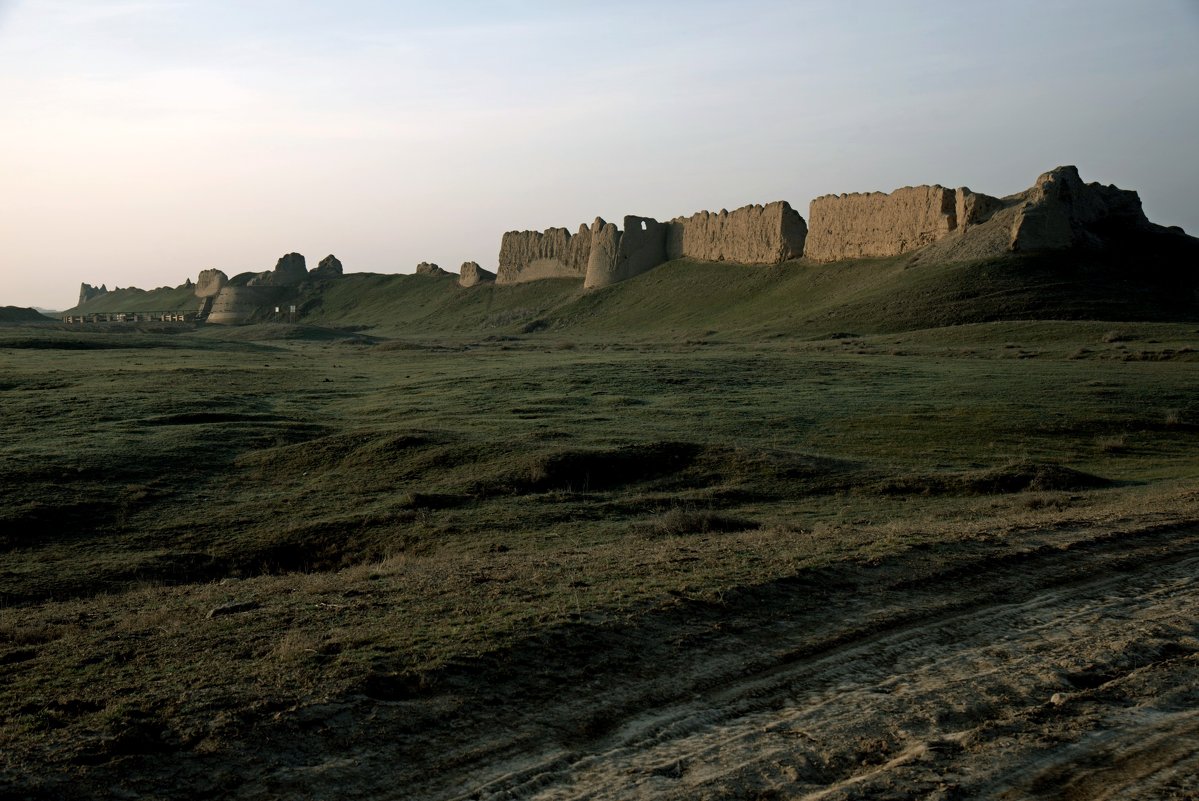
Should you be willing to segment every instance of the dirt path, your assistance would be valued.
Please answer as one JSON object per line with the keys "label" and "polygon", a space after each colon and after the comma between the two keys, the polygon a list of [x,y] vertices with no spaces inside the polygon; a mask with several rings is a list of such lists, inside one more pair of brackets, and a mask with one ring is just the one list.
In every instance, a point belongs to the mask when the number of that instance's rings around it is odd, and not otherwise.
{"label": "dirt path", "polygon": [[717,609],[690,601],[629,626],[583,626],[560,641],[538,643],[494,666],[445,677],[441,693],[405,701],[362,700],[305,711],[320,728],[320,746],[243,788],[243,795],[305,794],[317,786],[337,786],[343,797],[462,799],[784,798],[788,799],[905,798],[1195,798],[1199,769],[1199,532],[1172,530],[1125,537],[1106,535],[1067,544],[1047,541],[999,558],[963,553],[935,571],[914,555],[906,563],[827,572],[814,579],[755,589]]}
{"label": "dirt path", "polygon": [[1049,534],[1014,551],[1007,545],[964,546],[955,553],[919,553],[879,566],[851,566],[744,591],[718,605],[685,600],[628,620],[580,624],[493,660],[444,672],[433,687],[415,692],[374,682],[360,696],[288,713],[257,730],[242,759],[214,764],[212,756],[179,755],[146,771],[142,792],[169,786],[239,798],[544,799],[811,799],[1195,799],[1199,785],[1199,528],[1127,534]]}

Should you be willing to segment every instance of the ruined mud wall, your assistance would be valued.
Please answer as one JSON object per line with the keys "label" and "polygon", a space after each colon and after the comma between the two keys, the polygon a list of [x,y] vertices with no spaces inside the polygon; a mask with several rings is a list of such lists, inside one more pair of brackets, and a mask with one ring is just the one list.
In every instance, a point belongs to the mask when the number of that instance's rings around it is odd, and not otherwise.
{"label": "ruined mud wall", "polygon": [[490,283],[495,281],[496,275],[488,270],[484,269],[476,262],[470,261],[463,263],[460,268],[458,283],[462,288],[467,288],[484,283]]}
{"label": "ruined mud wall", "polygon": [[436,276],[446,276],[451,274],[449,272],[441,268],[436,263],[422,262],[416,266],[415,275]]}
{"label": "ruined mud wall", "polygon": [[1141,228],[1149,225],[1137,192],[1094,183],[1084,184],[1075,166],[1065,166],[1042,174],[1031,188],[1017,196],[1019,202],[1010,231],[1009,249],[1013,251],[1068,247],[1075,244],[1095,244],[1100,238],[1098,228]]}
{"label": "ruined mud wall", "polygon": [[987,221],[998,211],[1005,207],[1005,201],[988,195],[973,192],[964,186],[955,190],[955,208],[956,230],[964,233],[970,228]]}
{"label": "ruined mud wall", "polygon": [[94,287],[86,283],[81,283],[78,306],[94,298],[109,293],[105,284],[98,287]]}
{"label": "ruined mud wall", "polygon": [[784,200],[764,205],[749,205],[730,212],[723,210],[717,213],[702,211],[689,217],[679,217],[671,221],[667,242],[668,259],[687,258],[705,261],[721,262],[726,261],[745,264],[777,264],[803,255],[808,229],[803,217]]}
{"label": "ruined mud wall", "polygon": [[261,273],[250,280],[249,285],[254,286],[287,286],[301,283],[308,278],[305,256],[295,252],[286,254],[279,259],[274,270]]}
{"label": "ruined mud wall", "polygon": [[207,269],[200,272],[194,288],[194,294],[199,298],[208,298],[217,296],[228,282],[228,276],[222,271],[218,269]]}
{"label": "ruined mud wall", "polygon": [[250,322],[256,317],[270,310],[285,291],[281,288],[270,286],[251,286],[239,287],[225,286],[213,301],[206,321],[215,324],[242,324]]}
{"label": "ruined mud wall", "polygon": [[620,231],[615,225],[598,218],[592,225],[592,247],[584,286],[589,289],[597,288],[626,280],[654,268],[667,261],[666,244],[669,226],[651,218],[630,215],[624,218],[624,232]]}
{"label": "ruined mud wall", "polygon": [[584,278],[585,288],[597,288],[626,280],[673,259],[684,257],[707,261],[727,261],[748,264],[774,264],[801,256],[807,234],[807,223],[786,201],[780,201],[765,205],[750,205],[732,212],[702,212],[663,223],[652,218],[629,215],[624,218],[624,231],[598,217],[590,227],[584,226],[573,236],[563,227],[540,232],[505,232],[501,245],[497,283],[508,284],[553,277]]}
{"label": "ruined mud wall", "polygon": [[814,199],[810,206],[808,235],[805,256],[813,261],[829,262],[852,258],[893,256],[931,244],[948,235],[956,226],[956,193],[939,185],[906,187],[887,194],[879,192],[829,195]]}
{"label": "ruined mud wall", "polygon": [[502,236],[496,284],[510,284],[546,278],[585,278],[591,247],[591,230],[585,225],[581,225],[577,233],[572,236],[566,228],[552,228],[543,232],[529,231],[509,231]]}

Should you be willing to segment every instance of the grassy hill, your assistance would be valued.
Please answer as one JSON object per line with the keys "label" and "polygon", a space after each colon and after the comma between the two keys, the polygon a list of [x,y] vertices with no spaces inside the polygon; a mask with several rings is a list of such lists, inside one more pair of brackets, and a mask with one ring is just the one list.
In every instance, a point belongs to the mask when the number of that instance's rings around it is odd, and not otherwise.
{"label": "grassy hill", "polygon": [[748,339],[792,335],[817,336],[833,332],[876,333],[1005,320],[1058,319],[1124,321],[1192,320],[1199,318],[1196,289],[1199,264],[1194,252],[1176,244],[1142,254],[1125,251],[1056,253],[1004,257],[964,263],[924,264],[912,256],[819,264],[797,261],[771,267],[674,261],[624,283],[585,293],[579,281],[559,279],[512,286],[482,285],[463,290],[449,277],[354,275],[307,290],[300,304],[303,321],[319,325],[368,328],[381,335],[528,334],[540,331],[589,339],[690,338],[718,335]]}
{"label": "grassy hill", "polygon": [[[1134,242],[1113,240],[1106,249],[1003,256],[968,262],[935,263],[918,252],[898,257],[817,264],[799,260],[769,267],[674,261],[624,283],[585,293],[579,280],[553,279],[508,286],[486,284],[464,289],[450,276],[357,274],[300,285],[278,302],[299,307],[299,321],[313,326],[364,331],[380,336],[467,336],[549,334],[593,340],[630,339],[691,339],[714,336],[755,339],[794,335],[810,337],[839,332],[867,334],[1006,320],[1029,320],[1184,321],[1199,318],[1199,240],[1175,233],[1138,234]],[[80,305],[73,312],[191,311],[198,305],[190,287],[151,290],[119,289]]]}
{"label": "grassy hill", "polygon": [[62,314],[77,314],[168,311],[194,311],[199,304],[192,287],[183,286],[174,288],[166,287],[150,290],[144,290],[133,287],[115,290],[89,300],[69,310],[65,310]]}
{"label": "grassy hill", "polygon": [[14,323],[45,322],[50,319],[32,308],[27,308],[11,306],[0,307],[0,323]]}
{"label": "grassy hill", "polygon": [[351,274],[333,281],[322,282],[302,290],[298,305],[304,322],[320,325],[334,325],[378,328],[380,332],[473,334],[481,331],[518,330],[524,325],[575,301],[582,295],[582,281],[566,279],[551,279],[510,286],[481,285],[467,289],[460,288],[451,276]]}

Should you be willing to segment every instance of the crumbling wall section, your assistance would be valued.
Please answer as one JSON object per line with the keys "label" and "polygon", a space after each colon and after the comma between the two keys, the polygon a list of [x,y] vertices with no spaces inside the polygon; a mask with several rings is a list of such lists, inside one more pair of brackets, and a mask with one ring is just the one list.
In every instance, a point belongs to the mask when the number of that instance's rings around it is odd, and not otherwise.
{"label": "crumbling wall section", "polygon": [[590,228],[591,244],[584,285],[587,290],[609,285],[623,279],[617,278],[617,264],[619,256],[622,233],[616,225],[597,217]]}
{"label": "crumbling wall section", "polygon": [[623,281],[652,269],[667,261],[666,244],[669,226],[652,218],[629,215],[624,218],[624,232],[617,229],[615,225],[597,218],[592,227],[592,246],[584,287],[590,289],[602,287]]}
{"label": "crumbling wall section", "polygon": [[105,284],[98,287],[94,287],[86,283],[81,283],[79,298],[78,303],[80,305],[94,298],[109,293]]}
{"label": "crumbling wall section", "polygon": [[458,281],[459,287],[468,288],[483,283],[490,283],[495,281],[496,274],[484,269],[476,262],[468,261],[461,265]]}
{"label": "crumbling wall section", "polygon": [[344,275],[344,267],[338,258],[334,255],[330,254],[320,261],[317,268],[313,269],[308,273],[308,277],[313,280],[322,280],[339,278]]}
{"label": "crumbling wall section", "polygon": [[301,283],[308,278],[308,272],[305,257],[301,254],[293,252],[284,255],[278,261],[273,271],[267,271],[259,274],[250,280],[249,285],[254,286],[287,286]]}
{"label": "crumbling wall section", "polygon": [[271,309],[279,298],[283,296],[284,289],[280,287],[259,285],[239,287],[225,286],[215,298],[207,317],[207,322],[215,324],[245,324],[266,313]]}
{"label": "crumbling wall section", "polygon": [[218,269],[207,269],[200,272],[194,288],[194,294],[199,298],[209,298],[217,296],[228,282],[228,276],[222,271]]}
{"label": "crumbling wall section", "polygon": [[449,272],[441,268],[436,263],[422,262],[416,266],[415,275],[436,276],[446,276],[451,274]]}
{"label": "crumbling wall section", "polygon": [[1037,182],[1017,198],[1020,202],[1011,228],[1009,249],[1013,251],[1068,247],[1075,244],[1095,244],[1101,239],[1094,229],[1098,226],[1106,229],[1147,227],[1149,223],[1144,214],[1138,192],[1095,183],[1085,184],[1074,166],[1064,166],[1038,176]]}
{"label": "crumbling wall section", "polygon": [[750,264],[775,264],[802,257],[809,229],[802,216],[785,201],[777,201],[766,205],[750,205],[732,211],[722,210],[717,213],[702,211],[689,217],[679,217],[671,221],[667,241],[667,259],[688,258],[705,261]]}
{"label": "crumbling wall section", "polygon": [[547,278],[585,278],[591,247],[591,232],[588,226],[582,224],[573,236],[566,228],[552,228],[543,232],[529,231],[511,231],[504,234],[501,243],[496,280],[496,284],[511,284]]}
{"label": "crumbling wall section", "polygon": [[996,212],[1004,208],[1005,204],[1003,200],[980,193],[976,193],[965,187],[955,189],[955,213],[956,229],[964,233],[970,228],[988,221]]}
{"label": "crumbling wall section", "polygon": [[957,193],[938,185],[901,188],[889,194],[879,192],[829,195],[814,199],[810,204],[809,227],[804,256],[820,263],[854,258],[894,256],[926,246],[948,236],[957,226]]}
{"label": "crumbling wall section", "polygon": [[668,260],[666,248],[668,224],[663,224],[652,218],[629,215],[624,218],[624,231],[620,239],[616,268],[616,281],[623,281],[652,269]]}

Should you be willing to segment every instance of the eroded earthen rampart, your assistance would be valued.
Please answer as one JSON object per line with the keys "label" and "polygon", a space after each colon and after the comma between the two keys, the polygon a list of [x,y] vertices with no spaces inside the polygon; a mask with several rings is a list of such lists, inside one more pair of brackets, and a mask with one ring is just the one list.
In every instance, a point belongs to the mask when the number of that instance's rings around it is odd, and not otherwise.
{"label": "eroded earthen rampart", "polygon": [[463,263],[460,268],[458,283],[460,287],[467,288],[471,287],[484,283],[490,283],[495,281],[496,275],[490,271],[483,269],[477,262],[471,261]]}
{"label": "eroded earthen rampart", "polygon": [[957,227],[957,192],[938,185],[901,188],[889,194],[879,192],[829,195],[814,199],[810,204],[809,231],[804,257],[817,262],[831,262],[845,259],[893,256],[923,247],[944,238]]}
{"label": "eroded earthen rampart", "polygon": [[584,278],[585,288],[598,288],[629,279],[672,259],[685,258],[707,261],[753,264],[775,264],[802,256],[807,230],[804,220],[786,201],[780,201],[766,205],[751,205],[733,211],[703,212],[662,223],[653,218],[630,215],[624,218],[624,230],[599,218],[572,236],[562,227],[543,232],[507,232],[501,244],[497,283],[508,284],[548,277]]}
{"label": "eroded earthen rampart", "polygon": [[765,205],[750,205],[732,211],[722,210],[717,213],[702,211],[689,217],[679,217],[671,221],[667,245],[668,259],[687,258],[704,261],[750,264],[775,264],[802,257],[809,229],[802,216],[783,200]]}
{"label": "eroded earthen rampart", "polygon": [[225,286],[213,301],[207,316],[207,322],[217,324],[236,325],[250,322],[273,307],[283,290],[279,287],[264,285],[238,287]]}
{"label": "eroded earthen rampart", "polygon": [[497,284],[511,284],[547,278],[585,278],[591,246],[591,230],[585,225],[581,225],[577,233],[572,236],[567,228],[552,228],[543,232],[531,231],[509,231],[502,236],[496,280]]}
{"label": "eroded earthen rampart", "polygon": [[[771,265],[803,257],[814,262],[894,256],[920,250],[913,263],[923,260],[957,261],[991,257],[1009,252],[1103,244],[1113,233],[1148,226],[1137,192],[1082,181],[1075,167],[1066,166],[1042,174],[1030,189],[1002,198],[938,185],[905,187],[888,194],[878,192],[820,196],[811,202],[809,222],[784,201],[713,213],[705,211],[663,223],[649,217],[625,216],[622,229],[599,218],[572,234],[566,227],[543,231],[509,231],[503,235],[496,275],[471,262],[463,263],[457,283],[464,288],[482,283],[513,284],[547,278],[581,279],[589,290],[631,279],[668,261],[677,259]],[[340,277],[343,266],[331,255],[309,274],[302,255],[292,252],[281,258],[273,271],[241,274],[230,279],[220,270],[201,271],[193,290],[201,302],[199,316],[214,323],[250,322],[301,284]],[[421,263],[415,272],[435,276],[449,275],[432,263]],[[107,290],[83,284],[80,303]]]}

